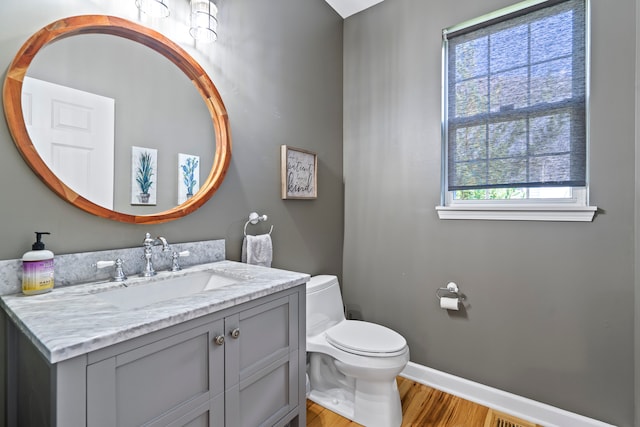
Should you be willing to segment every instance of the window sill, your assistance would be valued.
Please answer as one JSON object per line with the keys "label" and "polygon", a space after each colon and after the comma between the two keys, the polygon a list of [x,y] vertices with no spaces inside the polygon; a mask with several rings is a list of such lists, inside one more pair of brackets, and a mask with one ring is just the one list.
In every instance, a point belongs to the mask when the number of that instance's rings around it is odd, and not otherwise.
{"label": "window sill", "polygon": [[588,222],[592,221],[598,208],[594,206],[577,207],[573,206],[503,206],[473,205],[475,206],[435,206],[439,219],[444,220],[456,219],[479,220],[505,220],[528,221],[557,221]]}

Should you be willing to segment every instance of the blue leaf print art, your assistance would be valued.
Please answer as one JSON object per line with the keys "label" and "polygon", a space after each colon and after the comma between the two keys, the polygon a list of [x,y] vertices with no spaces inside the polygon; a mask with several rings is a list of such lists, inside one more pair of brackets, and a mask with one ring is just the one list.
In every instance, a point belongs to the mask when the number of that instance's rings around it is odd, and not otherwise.
{"label": "blue leaf print art", "polygon": [[157,150],[155,149],[132,146],[132,172],[131,205],[156,205],[156,190]]}
{"label": "blue leaf print art", "polygon": [[199,189],[199,156],[196,156],[179,153],[179,179],[180,183],[179,186],[178,203],[181,204],[194,195]]}

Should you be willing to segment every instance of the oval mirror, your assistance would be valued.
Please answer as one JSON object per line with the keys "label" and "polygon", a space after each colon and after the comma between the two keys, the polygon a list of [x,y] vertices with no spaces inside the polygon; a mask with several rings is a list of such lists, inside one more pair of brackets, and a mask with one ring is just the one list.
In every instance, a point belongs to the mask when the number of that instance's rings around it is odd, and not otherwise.
{"label": "oval mirror", "polygon": [[[158,32],[121,18],[99,15],[87,15],[61,19],[38,31],[22,46],[8,70],[3,89],[4,110],[9,130],[20,153],[31,168],[50,189],[74,206],[101,217],[132,223],[159,223],[179,218],[196,210],[213,195],[224,178],[231,158],[231,140],[227,113],[219,93],[201,66],[180,47]],[[90,45],[97,54],[89,59],[85,54],[81,60],[64,58],[84,45]],[[121,74],[107,90],[95,83],[107,78],[100,74],[107,66],[114,65],[106,74]],[[37,125],[36,117],[43,118],[52,130]],[[106,51],[120,52],[117,59],[106,55]],[[130,84],[114,95],[125,80]],[[42,97],[46,102],[35,102]]]}

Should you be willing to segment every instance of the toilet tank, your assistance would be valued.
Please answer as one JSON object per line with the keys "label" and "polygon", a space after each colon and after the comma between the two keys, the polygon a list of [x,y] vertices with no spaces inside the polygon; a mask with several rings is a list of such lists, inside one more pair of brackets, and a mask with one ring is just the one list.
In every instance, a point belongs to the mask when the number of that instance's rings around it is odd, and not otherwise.
{"label": "toilet tank", "polygon": [[311,277],[310,281],[306,284],[306,304],[307,336],[313,336],[318,334],[341,321],[345,320],[343,308],[343,303],[337,277],[332,275],[320,275]]}

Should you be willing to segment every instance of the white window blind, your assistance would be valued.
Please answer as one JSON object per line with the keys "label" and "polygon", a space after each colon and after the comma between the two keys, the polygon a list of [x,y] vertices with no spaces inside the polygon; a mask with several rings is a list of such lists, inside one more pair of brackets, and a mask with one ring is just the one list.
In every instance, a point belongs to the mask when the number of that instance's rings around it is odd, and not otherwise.
{"label": "white window blind", "polygon": [[454,32],[444,32],[446,57],[445,136],[448,191],[497,188],[552,187],[584,187],[586,183],[586,129],[585,0],[551,0]]}

